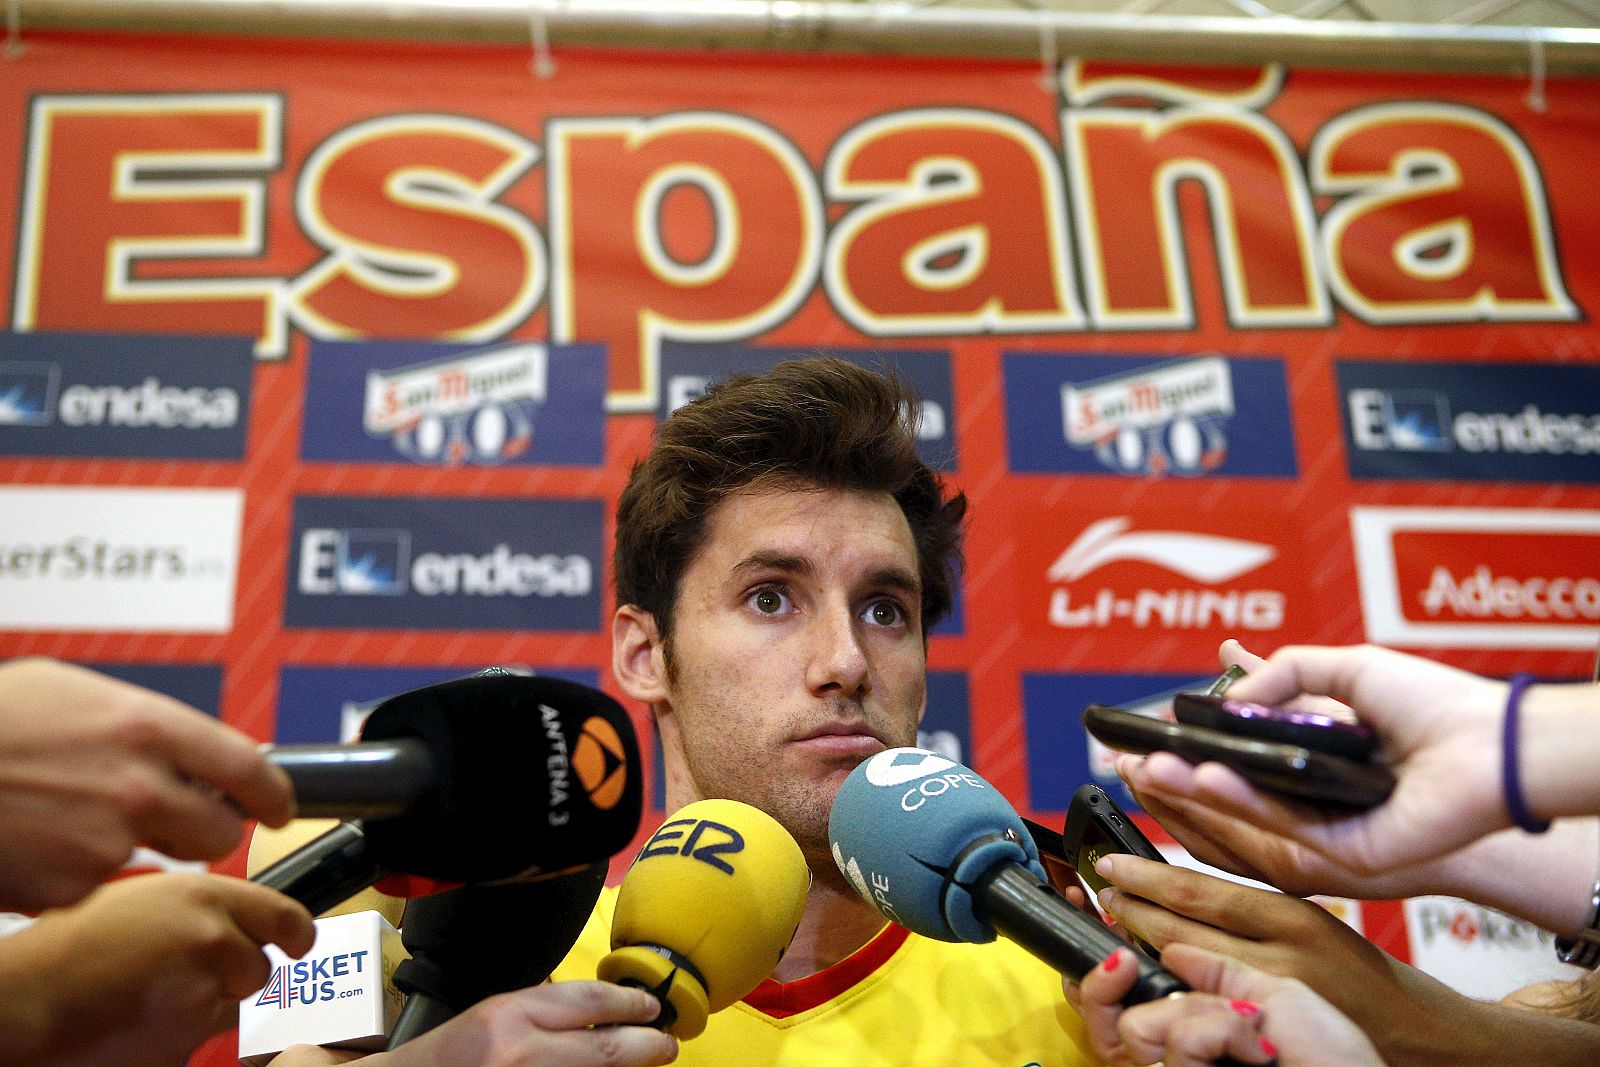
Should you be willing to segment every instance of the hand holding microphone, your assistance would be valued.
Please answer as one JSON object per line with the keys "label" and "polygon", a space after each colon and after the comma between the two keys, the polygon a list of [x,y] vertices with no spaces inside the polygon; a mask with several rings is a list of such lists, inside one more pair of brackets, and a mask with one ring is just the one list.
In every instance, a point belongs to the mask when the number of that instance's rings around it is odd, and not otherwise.
{"label": "hand holding microphone", "polygon": [[829,834],[836,863],[859,894],[888,918],[921,935],[945,941],[988,942],[1001,933],[1076,982],[1116,952],[1126,952],[1134,977],[1120,1000],[1125,1007],[1156,1000],[1190,987],[1154,960],[1130,947],[1093,917],[1069,903],[1048,883],[1031,836],[1014,810],[995,789],[969,769],[932,752],[904,747],[881,752],[859,765],[840,788],[830,818]]}
{"label": "hand holding microphone", "polygon": [[679,1038],[689,1039],[703,1032],[709,1014],[722,1010],[752,991],[777,965],[798,927],[809,893],[810,873],[797,843],[775,819],[750,805],[721,798],[690,803],[672,815],[638,854],[621,885],[612,928],[612,951],[598,963],[600,979],[645,989],[661,1000],[661,1013],[654,1024]]}

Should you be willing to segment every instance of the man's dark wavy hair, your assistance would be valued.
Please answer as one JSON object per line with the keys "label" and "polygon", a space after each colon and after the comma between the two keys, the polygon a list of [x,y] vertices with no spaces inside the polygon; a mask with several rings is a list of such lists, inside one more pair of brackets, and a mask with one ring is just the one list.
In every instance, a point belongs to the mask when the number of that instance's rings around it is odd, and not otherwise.
{"label": "man's dark wavy hair", "polygon": [[951,608],[954,582],[960,566],[966,497],[958,492],[947,498],[939,475],[917,455],[914,428],[917,399],[896,374],[880,374],[835,357],[788,361],[761,376],[736,376],[711,387],[704,396],[678,409],[661,425],[654,447],[633,469],[618,506],[614,569],[619,604],[630,604],[652,614],[662,638],[669,638],[680,580],[700,546],[708,516],[725,497],[746,490],[813,488],[887,492],[896,500],[907,520],[917,549],[924,636]]}

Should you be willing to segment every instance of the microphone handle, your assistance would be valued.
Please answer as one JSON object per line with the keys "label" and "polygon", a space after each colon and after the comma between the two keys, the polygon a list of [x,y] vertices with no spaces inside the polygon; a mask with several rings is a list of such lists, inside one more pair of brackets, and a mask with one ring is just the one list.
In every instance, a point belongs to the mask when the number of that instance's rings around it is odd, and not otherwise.
{"label": "microphone handle", "polygon": [[385,1050],[392,1050],[450,1020],[458,1013],[443,1001],[423,992],[412,992],[408,997],[389,1036]]}
{"label": "microphone handle", "polygon": [[267,759],[284,770],[294,786],[297,818],[383,819],[406,815],[436,783],[434,761],[425,743],[412,737],[391,740],[345,744],[303,744],[274,746],[266,752]]}
{"label": "microphone handle", "polygon": [[[971,892],[986,912],[982,917],[1011,940],[1076,982],[1118,949],[1130,950],[1140,977],[1121,1003],[1128,1007],[1191,989],[1188,985],[1076,907],[1021,866],[1011,863],[998,863],[975,881]],[[1216,1067],[1244,1067],[1230,1057],[1216,1059]],[[1274,1067],[1275,1059],[1262,1067]]]}
{"label": "microphone handle", "polygon": [[302,904],[315,916],[333,907],[376,882],[387,872],[372,854],[360,823],[344,822],[251,877],[250,881],[284,893]]}

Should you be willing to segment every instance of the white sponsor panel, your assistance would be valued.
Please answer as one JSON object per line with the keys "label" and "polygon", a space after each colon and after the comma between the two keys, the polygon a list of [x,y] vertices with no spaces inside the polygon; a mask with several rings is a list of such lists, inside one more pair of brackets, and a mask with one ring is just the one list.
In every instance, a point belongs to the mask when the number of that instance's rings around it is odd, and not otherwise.
{"label": "white sponsor panel", "polygon": [[1556,979],[1575,979],[1587,973],[1582,969],[1561,963],[1555,956],[1553,935],[1531,924],[1470,902],[1447,897],[1418,897],[1402,902],[1413,965],[1469,997],[1496,1000],[1529,984]]}
{"label": "white sponsor panel", "polygon": [[231,629],[244,493],[236,489],[197,489],[69,487],[0,487],[0,630],[181,632],[223,633]]}
{"label": "white sponsor panel", "polygon": [[394,970],[408,955],[396,930],[375,910],[316,919],[316,938],[312,949],[298,960],[289,958],[274,945],[263,946],[273,968],[267,985],[239,1001],[238,1058],[250,1067],[261,1067],[290,1045],[305,1044],[370,1051],[382,1049],[404,1003],[404,996],[393,985]]}
{"label": "white sponsor panel", "polygon": [[1587,649],[1595,645],[1593,623],[1600,622],[1600,574],[1562,574],[1563,561],[1551,560],[1551,575],[1519,578],[1496,573],[1490,560],[1458,575],[1436,567],[1426,587],[1414,590],[1429,613],[1472,614],[1483,621],[1426,621],[1406,616],[1394,538],[1399,533],[1479,534],[1509,543],[1520,537],[1557,534],[1600,537],[1600,511],[1518,509],[1353,507],[1349,513],[1367,638],[1375,643],[1416,647]]}

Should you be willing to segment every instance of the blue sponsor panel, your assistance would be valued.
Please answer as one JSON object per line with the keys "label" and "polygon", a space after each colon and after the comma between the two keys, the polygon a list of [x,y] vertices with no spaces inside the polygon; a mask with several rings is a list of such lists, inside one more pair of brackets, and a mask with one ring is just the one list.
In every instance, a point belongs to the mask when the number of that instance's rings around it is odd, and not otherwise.
{"label": "blue sponsor panel", "polygon": [[1357,479],[1510,481],[1553,483],[1600,483],[1600,367],[1591,365],[1338,361],[1335,366],[1350,476]]}
{"label": "blue sponsor panel", "polygon": [[1087,735],[1081,721],[1084,708],[1095,703],[1170,719],[1172,696],[1181,691],[1201,691],[1215,678],[1164,674],[1087,674],[1023,673],[1023,710],[1027,741],[1031,809],[1042,811],[1065,811],[1078,787],[1091,782],[1102,786],[1122,808],[1141,810],[1113,768],[1115,753]]}
{"label": "blue sponsor panel", "polygon": [[313,461],[408,463],[442,467],[513,465],[599,466],[604,459],[606,360],[603,345],[552,345],[528,341],[508,341],[486,346],[419,342],[311,341],[301,448],[302,458]]}
{"label": "blue sponsor panel", "polygon": [[0,333],[0,455],[240,460],[244,453],[254,355],[249,338],[178,336],[53,333]]}
{"label": "blue sponsor panel", "polygon": [[1211,353],[1179,358],[1127,356],[1026,354],[1010,353],[1003,358],[1009,461],[1013,472],[1198,477],[1294,477],[1298,474],[1284,365],[1281,359],[1227,357]]}
{"label": "blue sponsor panel", "polygon": [[223,671],[221,665],[157,665],[114,663],[83,663],[87,668],[171,697],[215,717],[219,715]]}
{"label": "blue sponsor panel", "polygon": [[595,632],[600,628],[602,500],[411,498],[331,497],[298,497],[294,507],[285,619],[289,627],[381,629],[560,630]]}
{"label": "blue sponsor panel", "polygon": [[918,453],[926,463],[943,472],[955,469],[957,456],[951,363],[947,351],[827,349],[814,347],[746,347],[734,345],[698,345],[662,342],[660,360],[662,379],[656,415],[663,420],[671,411],[703,394],[709,385],[736,374],[760,374],[787,360],[832,356],[876,370],[893,369],[912,385],[922,404],[917,419]]}
{"label": "blue sponsor panel", "polygon": [[[924,717],[919,727],[915,744],[969,765],[972,752],[968,679],[964,672],[929,671],[927,675],[927,701]],[[655,810],[664,812],[666,807],[662,750],[658,731],[651,729],[655,761],[651,802]]]}
{"label": "blue sponsor panel", "polygon": [[[330,743],[354,739],[371,708],[389,697],[418,688],[475,674],[477,670],[469,668],[357,667],[283,667],[280,673],[278,709],[274,738],[279,743]],[[527,673],[560,678],[598,687],[598,670],[583,668],[548,669],[540,667]],[[509,665],[496,665],[519,672],[523,669]]]}

